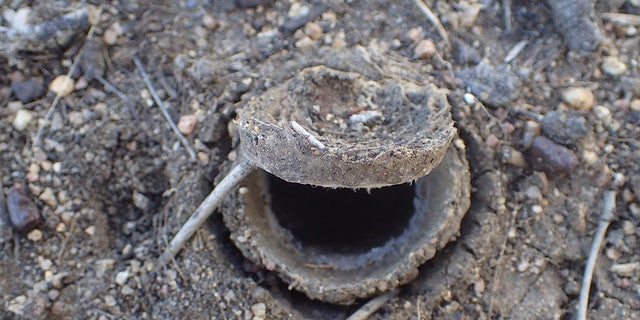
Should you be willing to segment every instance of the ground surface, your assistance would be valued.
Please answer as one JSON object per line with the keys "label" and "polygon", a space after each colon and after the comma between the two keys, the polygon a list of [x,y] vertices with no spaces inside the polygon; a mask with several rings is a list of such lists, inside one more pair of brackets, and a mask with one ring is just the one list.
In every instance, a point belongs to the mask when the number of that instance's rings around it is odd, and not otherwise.
{"label": "ground surface", "polygon": [[[222,163],[233,155],[227,124],[235,108],[296,71],[270,67],[265,61],[287,54],[312,56],[323,46],[375,45],[417,61],[439,87],[446,88],[461,137],[465,140],[473,176],[472,209],[464,221],[461,236],[422,268],[420,275],[372,317],[381,319],[432,318],[469,319],[569,319],[574,312],[587,255],[602,207],[602,192],[617,190],[617,209],[596,267],[589,306],[591,319],[640,319],[640,205],[640,80],[638,70],[640,34],[634,28],[599,17],[604,12],[640,14],[640,8],[621,0],[595,6],[604,37],[598,50],[571,54],[554,25],[548,8],[534,1],[513,2],[511,32],[506,32],[500,2],[429,3],[446,27],[453,45],[450,49],[412,1],[277,1],[265,7],[244,8],[231,1],[191,1],[174,4],[137,1],[114,2],[103,6],[93,37],[99,42],[92,52],[107,58],[102,75],[99,59],[87,58],[75,74],[76,90],[61,99],[43,132],[41,145],[33,146],[33,139],[55,96],[50,92],[18,98],[28,90],[13,83],[32,80],[46,88],[56,76],[67,73],[89,30],[80,26],[64,49],[43,48],[14,39],[14,45],[0,50],[0,176],[5,196],[16,183],[26,185],[43,218],[43,223],[26,235],[12,228],[4,211],[0,220],[0,319],[230,319],[345,318],[366,301],[349,306],[335,306],[308,300],[244,259],[228,239],[228,232],[219,216],[212,218],[170,267],[155,273],[152,266],[160,251],[210,189]],[[532,118],[513,111],[518,109],[543,114],[556,110],[576,109],[562,91],[580,86],[593,93],[594,103],[584,91],[578,94],[585,102],[575,114],[587,120],[587,131],[566,143],[579,162],[574,172],[542,156],[542,166],[527,149]],[[478,94],[484,106],[464,94],[468,88],[477,93],[466,69],[485,59],[491,65],[500,66],[511,49],[523,39],[529,42],[510,63],[510,71],[491,71],[492,76],[511,71],[516,79],[497,81],[498,94]],[[132,58],[139,58],[173,119],[193,114],[198,124],[187,138],[197,154],[192,160],[152,101]],[[0,3],[2,10],[32,7],[36,17],[55,17],[72,8],[61,2],[50,4],[17,1]],[[438,54],[420,59],[413,54],[421,39],[433,39]],[[90,75],[101,75],[132,101],[123,100]],[[617,57],[627,68],[621,72],[611,71],[605,57]],[[16,120],[21,109],[33,116],[24,128]],[[543,134],[561,141],[552,131]]]}

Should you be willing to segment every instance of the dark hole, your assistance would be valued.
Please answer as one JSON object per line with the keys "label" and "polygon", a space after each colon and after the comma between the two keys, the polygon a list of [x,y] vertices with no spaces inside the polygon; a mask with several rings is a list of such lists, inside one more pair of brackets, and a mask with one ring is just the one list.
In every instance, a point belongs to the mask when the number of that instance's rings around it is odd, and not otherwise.
{"label": "dark hole", "polygon": [[406,184],[374,189],[370,189],[370,193],[365,190],[333,189],[290,183],[268,174],[272,209],[280,225],[289,230],[296,239],[304,246],[314,247],[332,253],[361,253],[380,245],[403,232],[414,212],[414,185]]}

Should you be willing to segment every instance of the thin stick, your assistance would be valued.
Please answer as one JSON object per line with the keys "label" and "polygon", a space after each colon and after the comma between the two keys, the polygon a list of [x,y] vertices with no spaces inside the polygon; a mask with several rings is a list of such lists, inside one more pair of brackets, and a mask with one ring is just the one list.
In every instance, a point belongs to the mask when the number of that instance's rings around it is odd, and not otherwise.
{"label": "thin stick", "polygon": [[297,132],[297,133],[301,135],[309,141],[309,143],[321,150],[325,150],[326,146],[310,133],[295,121],[291,121],[290,124],[293,130]]}
{"label": "thin stick", "polygon": [[640,26],[640,15],[627,14],[623,14],[619,13],[610,12],[608,13],[602,13],[599,15],[603,18],[611,21],[618,24],[629,25]]}
{"label": "thin stick", "polygon": [[103,77],[100,75],[95,75],[94,78],[100,82],[107,90],[113,93],[125,102],[130,103],[132,102],[132,99],[131,99],[123,93],[116,87],[110,83]]}
{"label": "thin stick", "polygon": [[450,47],[450,43],[447,31],[446,30],[432,10],[427,6],[423,0],[414,0],[415,3],[427,18],[436,28],[439,34],[445,42],[448,48]]}
{"label": "thin stick", "polygon": [[504,63],[508,63],[510,62],[517,57],[517,56],[524,48],[528,43],[528,40],[522,40],[512,47],[507,54],[503,60]]}
{"label": "thin stick", "polygon": [[179,139],[189,154],[192,160],[196,160],[196,155],[194,151],[185,137],[184,137],[170,117],[156,91],[152,85],[150,80],[142,65],[137,57],[133,57],[134,62],[146,85],[153,99],[172,129]]}
{"label": "thin stick", "polygon": [[502,1],[503,5],[503,11],[505,23],[505,32],[510,35],[512,28],[512,17],[511,4],[511,0],[504,0]]}
{"label": "thin stick", "polygon": [[370,300],[354,313],[345,320],[365,320],[373,314],[390,300],[397,296],[398,291],[397,289],[383,294]]}
{"label": "thin stick", "polygon": [[183,247],[186,242],[191,238],[196,231],[214,211],[219,206],[222,201],[238,184],[242,180],[255,169],[254,165],[242,157],[234,167],[203,201],[200,205],[174,237],[159,259],[157,268],[160,268],[167,264]]}
{"label": "thin stick", "polygon": [[614,213],[616,207],[615,202],[616,196],[614,191],[605,191],[603,197],[603,210],[600,217],[600,220],[589,255],[583,278],[582,287],[580,292],[579,303],[577,307],[577,320],[587,320],[587,311],[590,288],[596,261],[601,249],[601,245],[605,236],[607,228],[615,216]]}
{"label": "thin stick", "polygon": [[[62,96],[59,91],[55,97],[48,110],[43,120],[40,124],[37,132],[32,141],[32,146],[38,146],[41,142],[40,140],[44,129],[51,117]],[[63,87],[66,86],[72,75],[75,71],[80,60],[81,55],[84,50],[84,45],[78,52],[75,57],[73,62],[61,86]],[[87,38],[91,38],[93,35],[95,29],[95,25],[92,25],[89,30],[87,34]]]}

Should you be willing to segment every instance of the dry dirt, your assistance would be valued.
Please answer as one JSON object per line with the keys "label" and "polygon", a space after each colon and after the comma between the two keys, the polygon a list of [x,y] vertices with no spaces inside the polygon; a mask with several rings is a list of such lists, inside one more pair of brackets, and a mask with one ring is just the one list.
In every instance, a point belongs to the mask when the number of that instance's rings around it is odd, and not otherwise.
{"label": "dry dirt", "polygon": [[[74,37],[40,39],[34,43],[17,37],[0,45],[0,180],[3,200],[16,183],[28,186],[28,197],[37,204],[44,222],[25,235],[12,228],[2,200],[0,225],[0,319],[344,319],[367,301],[344,306],[321,303],[289,290],[276,276],[245,260],[229,239],[229,232],[216,214],[169,266],[156,273],[153,263],[174,233],[210,190],[225,161],[234,157],[235,142],[229,134],[228,123],[250,98],[296,74],[295,65],[284,68],[266,62],[291,56],[312,58],[323,47],[379,46],[416,61],[437,86],[446,89],[460,136],[465,140],[472,173],[472,208],[464,220],[460,236],[420,269],[420,276],[374,314],[372,319],[572,319],[587,257],[602,208],[603,191],[616,190],[617,207],[596,266],[589,307],[589,319],[640,319],[640,166],[640,80],[638,73],[640,26],[625,25],[604,12],[640,14],[636,1],[603,1],[596,4],[597,21],[604,39],[594,51],[569,51],[565,40],[555,27],[549,8],[537,1],[512,1],[511,28],[507,33],[501,4],[511,1],[426,1],[445,26],[453,46],[449,47],[412,1],[316,1],[280,0],[255,7],[250,0],[154,2],[132,1],[103,3],[91,40],[86,37],[88,26],[78,25],[66,32]],[[574,115],[586,120],[586,131],[567,142],[568,151],[576,155],[577,167],[539,163],[528,149],[537,119],[520,111],[540,114],[578,108]],[[18,101],[25,88],[13,84],[24,80],[47,87],[56,76],[67,73],[84,45],[84,57],[73,75],[77,85],[73,92],[61,98],[43,131],[40,144],[33,141],[56,95],[49,91]],[[139,58],[174,122],[190,114],[198,122],[187,139],[197,155],[192,159],[152,100],[133,58]],[[8,30],[7,10],[30,7],[40,23],[84,5],[61,2],[16,1],[0,1],[2,33]],[[422,39],[433,39],[437,54],[413,56]],[[578,105],[561,93],[573,87],[583,87]],[[525,39],[527,44],[510,62],[503,63],[512,48]],[[24,109],[33,117],[24,128],[15,120]],[[120,96],[95,78],[101,76],[120,91]],[[563,136],[544,129],[542,134],[559,142]],[[583,129],[559,125],[569,136]],[[609,65],[613,56],[627,67]],[[481,61],[492,68],[470,69]]]}

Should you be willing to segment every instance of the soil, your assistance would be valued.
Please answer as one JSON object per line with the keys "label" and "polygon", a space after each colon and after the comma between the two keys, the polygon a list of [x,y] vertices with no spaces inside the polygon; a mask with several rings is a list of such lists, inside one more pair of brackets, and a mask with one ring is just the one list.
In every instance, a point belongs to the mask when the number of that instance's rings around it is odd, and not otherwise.
{"label": "soil", "polygon": [[[622,24],[601,13],[640,14],[636,1],[597,2],[594,20],[602,35],[600,44],[591,52],[596,37],[586,28],[577,34],[588,38],[584,48],[570,37],[571,22],[555,27],[551,8],[535,1],[512,1],[510,25],[506,23],[501,1],[426,1],[445,26],[452,45],[447,44],[413,1],[213,1],[145,2],[136,0],[103,4],[99,16],[88,10],[95,27],[88,40],[89,24],[55,18],[84,5],[59,2],[3,2],[0,35],[5,36],[10,28],[8,10],[31,7],[32,20],[46,40],[23,33],[3,40],[0,55],[0,194],[0,319],[342,319],[356,311],[366,300],[343,306],[313,301],[287,287],[278,277],[245,259],[232,242],[220,215],[213,216],[166,269],[154,271],[154,262],[184,221],[211,189],[215,179],[236,156],[237,139],[232,122],[236,110],[267,89],[294,77],[301,66],[280,66],[268,62],[292,56],[313,58],[324,47],[381,46],[422,66],[427,79],[446,91],[460,137],[464,140],[472,174],[472,204],[457,238],[421,267],[420,275],[371,317],[375,319],[571,319],[575,312],[585,265],[602,209],[602,193],[607,190],[616,190],[616,210],[596,265],[589,303],[589,319],[640,319],[640,228],[640,80],[638,73],[640,35],[635,26]],[[550,141],[559,154],[578,159],[576,166],[549,155],[532,138],[546,132],[534,114],[571,110],[587,122],[587,132],[561,135],[570,141]],[[26,197],[38,206],[42,222],[33,230],[21,232],[9,222],[5,197],[16,184],[26,186]],[[194,156],[182,144],[153,100],[133,59],[139,59],[172,120],[183,129]],[[75,90],[58,101],[49,121],[44,121],[56,95],[44,88],[72,68]],[[430,56],[413,54],[419,42],[431,39],[437,51]],[[566,91],[579,86],[577,101]],[[512,52],[526,40],[526,46],[512,58]],[[40,142],[33,139],[44,124]],[[196,122],[195,130],[184,124]],[[77,56],[83,59],[73,68]]]}

